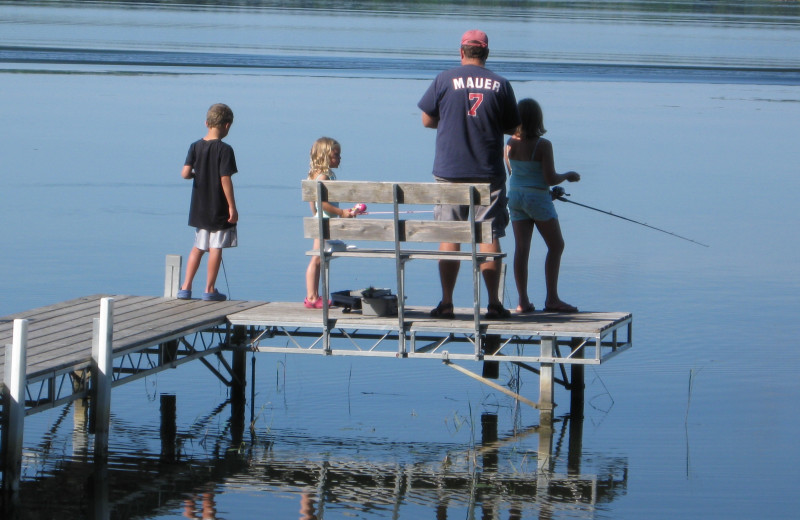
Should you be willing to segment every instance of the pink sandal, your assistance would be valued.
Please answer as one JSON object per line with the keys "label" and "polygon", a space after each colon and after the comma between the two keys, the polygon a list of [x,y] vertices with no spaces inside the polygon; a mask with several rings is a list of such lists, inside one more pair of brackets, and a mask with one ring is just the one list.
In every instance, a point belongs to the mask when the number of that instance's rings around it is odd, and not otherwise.
{"label": "pink sandal", "polygon": [[[307,297],[306,297],[304,301],[304,305],[306,308],[313,309],[322,309],[323,307],[323,299],[319,298],[313,302],[309,301]],[[332,304],[331,300],[329,301],[329,308]]]}

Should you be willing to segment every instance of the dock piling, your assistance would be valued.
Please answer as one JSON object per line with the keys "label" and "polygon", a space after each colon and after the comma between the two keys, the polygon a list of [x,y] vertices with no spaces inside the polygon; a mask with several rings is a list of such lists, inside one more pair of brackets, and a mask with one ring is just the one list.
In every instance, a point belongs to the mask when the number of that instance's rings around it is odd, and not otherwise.
{"label": "dock piling", "polygon": [[28,319],[15,319],[13,325],[13,337],[12,344],[6,345],[5,360],[3,399],[2,455],[3,469],[3,501],[5,505],[18,494],[20,482],[25,411],[26,367],[28,333]]}
{"label": "dock piling", "polygon": [[106,460],[108,453],[108,440],[110,420],[111,392],[113,377],[112,354],[113,320],[113,298],[106,297],[101,299],[100,318],[95,318],[93,323],[94,329],[92,349],[93,367],[91,381],[92,428],[95,435],[95,458],[99,460]]}
{"label": "dock piling", "polygon": [[180,255],[166,255],[166,266],[165,279],[164,298],[176,298],[180,285],[180,281],[182,258]]}
{"label": "dock piling", "polygon": [[[538,409],[546,411],[552,411],[554,407],[554,363],[542,361],[540,367],[540,400],[538,404]],[[540,351],[542,359],[553,358],[557,338],[553,337],[542,336],[540,342]]]}

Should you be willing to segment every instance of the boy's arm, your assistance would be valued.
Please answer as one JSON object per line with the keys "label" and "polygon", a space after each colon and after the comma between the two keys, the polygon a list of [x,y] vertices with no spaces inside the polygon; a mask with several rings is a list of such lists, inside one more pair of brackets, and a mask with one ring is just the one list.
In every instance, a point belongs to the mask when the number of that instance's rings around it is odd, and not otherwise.
{"label": "boy's arm", "polygon": [[238,219],[238,212],[235,201],[233,184],[230,176],[221,176],[221,185],[227,201],[229,209],[229,216],[228,223],[237,223]]}
{"label": "boy's arm", "polygon": [[194,174],[192,173],[192,169],[191,165],[184,165],[182,170],[181,173],[182,178],[186,179],[190,179],[194,177]]}

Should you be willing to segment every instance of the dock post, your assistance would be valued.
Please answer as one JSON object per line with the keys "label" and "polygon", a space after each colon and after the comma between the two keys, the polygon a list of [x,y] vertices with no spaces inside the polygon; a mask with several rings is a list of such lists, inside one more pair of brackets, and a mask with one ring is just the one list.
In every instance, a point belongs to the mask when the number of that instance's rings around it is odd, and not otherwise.
{"label": "dock post", "polygon": [[13,323],[13,339],[11,345],[6,345],[3,402],[2,450],[3,474],[3,509],[6,510],[18,500],[21,471],[25,410],[26,366],[26,358],[28,327],[28,319],[15,319]]}
{"label": "dock post", "polygon": [[[571,417],[583,417],[585,380],[584,371],[584,365],[580,363],[575,363],[571,365],[570,403],[570,413]],[[581,347],[581,338],[573,338],[571,342],[572,353],[571,357],[574,359],[584,359],[584,351]]]}
{"label": "dock post", "polygon": [[231,438],[232,446],[238,448],[243,441],[246,404],[247,349],[242,348],[246,343],[246,328],[243,326],[234,326],[231,341],[232,345],[240,347],[232,350],[231,418]]}
{"label": "dock post", "polygon": [[166,262],[165,279],[164,298],[176,298],[180,285],[180,281],[182,258],[180,255],[166,255]]}
{"label": "dock post", "polygon": [[[497,353],[501,346],[501,338],[499,335],[491,334],[487,334],[484,340],[484,355],[493,355]],[[499,379],[499,372],[500,362],[496,361],[483,361],[482,374],[483,378],[495,379]]]}
{"label": "dock post", "polygon": [[[553,399],[554,389],[553,381],[554,373],[554,364],[551,362],[542,362],[540,368],[540,399],[538,405],[539,410],[551,413],[554,407],[554,397]],[[542,336],[540,340],[540,354],[542,358],[552,358],[554,353],[557,338],[553,337],[546,337]]]}
{"label": "dock post", "polygon": [[111,386],[113,378],[112,355],[113,315],[113,298],[101,298],[100,318],[94,320],[94,329],[92,349],[93,367],[91,379],[92,419],[93,432],[95,436],[95,460],[107,460],[108,450],[108,441],[110,418]]}
{"label": "dock post", "polygon": [[[576,363],[571,365],[570,407],[569,422],[569,437],[567,467],[568,475],[579,475],[581,466],[584,405],[585,377],[583,364]],[[571,343],[572,349],[572,358],[577,359],[584,359],[584,354],[581,338],[573,338]]]}
{"label": "dock post", "polygon": [[177,441],[176,406],[177,398],[175,394],[160,394],[160,432],[161,448],[160,461],[167,463],[174,463],[176,459],[176,439]]}

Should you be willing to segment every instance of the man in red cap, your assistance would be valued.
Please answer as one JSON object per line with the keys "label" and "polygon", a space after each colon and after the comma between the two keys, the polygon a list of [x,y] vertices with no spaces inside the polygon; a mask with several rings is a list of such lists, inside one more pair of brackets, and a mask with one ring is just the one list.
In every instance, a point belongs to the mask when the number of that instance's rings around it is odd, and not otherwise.
{"label": "man in red cap", "polygon": [[[425,127],[437,129],[436,146],[433,174],[438,182],[491,183],[491,204],[476,211],[476,221],[488,221],[492,222],[493,238],[492,244],[481,244],[481,251],[500,252],[499,239],[504,236],[509,221],[505,185],[505,169],[503,159],[504,134],[511,134],[520,122],[515,96],[509,81],[484,67],[489,53],[487,34],[478,30],[469,30],[461,37],[461,66],[440,73],[434,80],[417,105],[422,111],[422,122]],[[438,263],[442,290],[442,300],[431,312],[432,317],[453,318],[453,295],[460,262],[443,260]],[[501,260],[481,264],[481,269],[488,293],[487,319],[506,319],[510,314],[499,299],[499,289]],[[468,220],[468,206],[438,205],[433,209],[436,220]],[[440,243],[440,251],[460,251],[460,243]]]}

